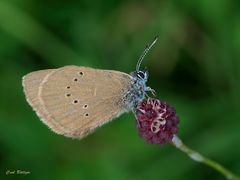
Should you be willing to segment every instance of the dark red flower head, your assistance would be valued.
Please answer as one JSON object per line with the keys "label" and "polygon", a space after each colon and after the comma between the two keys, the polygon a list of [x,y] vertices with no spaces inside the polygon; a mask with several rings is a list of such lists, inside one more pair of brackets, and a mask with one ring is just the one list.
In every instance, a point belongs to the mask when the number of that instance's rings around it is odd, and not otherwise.
{"label": "dark red flower head", "polygon": [[174,107],[169,106],[167,102],[161,102],[160,100],[152,98],[147,98],[149,99],[145,100],[138,105],[136,111],[137,122],[137,126],[140,136],[145,139],[148,143],[153,144],[163,144],[171,142],[171,141],[173,137],[178,131],[178,130],[177,126],[179,122],[179,118],[176,116],[176,112]]}

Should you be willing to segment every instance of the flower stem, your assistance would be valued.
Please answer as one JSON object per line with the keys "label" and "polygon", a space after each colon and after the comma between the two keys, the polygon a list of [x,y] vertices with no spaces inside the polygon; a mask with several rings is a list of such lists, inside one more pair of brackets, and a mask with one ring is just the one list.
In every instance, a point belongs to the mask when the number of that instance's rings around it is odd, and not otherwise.
{"label": "flower stem", "polygon": [[179,137],[175,135],[173,139],[172,140],[172,144],[177,148],[188,155],[189,157],[195,161],[205,164],[210,167],[214,169],[220,173],[228,179],[236,180],[240,180],[240,177],[239,177],[218,163],[206,157],[191,149],[184,144],[183,143]]}

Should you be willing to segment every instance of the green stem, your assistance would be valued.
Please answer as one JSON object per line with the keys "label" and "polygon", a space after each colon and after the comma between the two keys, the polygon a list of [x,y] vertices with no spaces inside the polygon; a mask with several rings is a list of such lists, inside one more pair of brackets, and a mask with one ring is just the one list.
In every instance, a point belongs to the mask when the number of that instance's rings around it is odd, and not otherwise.
{"label": "green stem", "polygon": [[223,175],[228,179],[236,180],[240,180],[240,177],[239,177],[218,163],[206,157],[191,149],[184,144],[183,143],[179,137],[175,136],[174,137],[172,141],[172,144],[177,148],[188,155],[189,157],[195,161],[205,164],[210,167],[214,169]]}

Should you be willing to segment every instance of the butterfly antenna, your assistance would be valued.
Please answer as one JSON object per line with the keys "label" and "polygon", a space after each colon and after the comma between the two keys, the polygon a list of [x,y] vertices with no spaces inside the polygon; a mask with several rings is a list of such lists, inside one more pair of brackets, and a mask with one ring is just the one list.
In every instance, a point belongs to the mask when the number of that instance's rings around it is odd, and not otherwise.
{"label": "butterfly antenna", "polygon": [[139,71],[142,61],[150,49],[151,49],[158,39],[158,36],[156,36],[153,41],[149,46],[149,43],[146,47],[138,60],[136,67],[136,71]]}

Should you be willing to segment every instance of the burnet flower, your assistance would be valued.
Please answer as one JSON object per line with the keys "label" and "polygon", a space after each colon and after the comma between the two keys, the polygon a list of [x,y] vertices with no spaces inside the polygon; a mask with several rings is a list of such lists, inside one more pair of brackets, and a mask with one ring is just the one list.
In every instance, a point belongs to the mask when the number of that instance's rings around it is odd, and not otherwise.
{"label": "burnet flower", "polygon": [[137,126],[139,133],[140,137],[144,138],[148,143],[153,144],[159,144],[163,145],[163,144],[171,142],[172,139],[174,135],[178,132],[178,128],[177,126],[179,122],[179,118],[176,116],[176,112],[175,108],[171,107],[167,102],[161,102],[160,100],[153,98],[149,98],[139,103],[139,104],[136,109]]}

